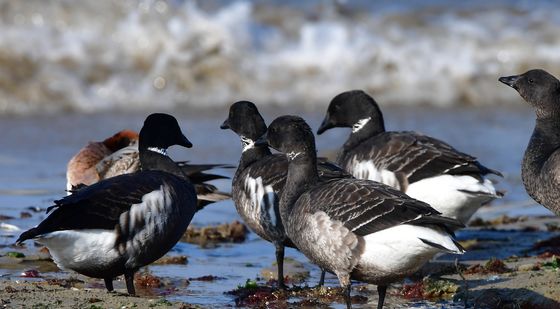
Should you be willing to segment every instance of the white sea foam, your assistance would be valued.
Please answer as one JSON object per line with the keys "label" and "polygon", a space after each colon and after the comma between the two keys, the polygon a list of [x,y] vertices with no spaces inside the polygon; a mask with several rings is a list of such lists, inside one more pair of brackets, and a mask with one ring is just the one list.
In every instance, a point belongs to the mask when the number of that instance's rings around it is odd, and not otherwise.
{"label": "white sea foam", "polygon": [[370,5],[363,1],[358,3],[298,5],[296,1],[284,6],[282,1],[255,4],[251,2],[218,2],[210,9],[191,1],[84,1],[54,4],[41,1],[5,1],[0,17],[0,113],[22,113],[55,110],[95,111],[113,109],[173,108],[179,106],[222,106],[241,99],[252,100],[261,104],[299,104],[324,106],[337,92],[359,88],[369,91],[380,103],[482,104],[521,101],[514,92],[500,88],[496,80],[498,76],[519,73],[534,67],[542,67],[559,76],[560,36],[556,35],[560,25],[559,4],[552,1],[508,1],[487,3],[483,1],[455,4],[434,0],[417,4],[397,4],[387,1]]}

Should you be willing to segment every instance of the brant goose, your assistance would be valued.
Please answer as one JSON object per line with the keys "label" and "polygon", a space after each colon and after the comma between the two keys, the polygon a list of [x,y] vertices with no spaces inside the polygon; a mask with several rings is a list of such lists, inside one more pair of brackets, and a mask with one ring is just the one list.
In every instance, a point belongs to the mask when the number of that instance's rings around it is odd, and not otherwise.
{"label": "brant goose", "polygon": [[467,223],[471,216],[484,204],[503,195],[495,189],[491,181],[484,177],[488,174],[495,174],[501,176],[500,172],[488,168],[479,163],[475,157],[458,151],[443,141],[415,132],[386,132],[382,114],[375,100],[360,89],[339,94],[331,101],[325,118],[317,132],[321,134],[330,128],[339,127],[351,127],[352,131],[339,154],[338,163],[357,178],[379,181],[402,191],[411,197],[426,202],[446,216]]}
{"label": "brant goose", "polygon": [[536,124],[523,158],[522,165],[522,179],[527,193],[538,203],[553,211],[556,215],[560,215],[560,168],[560,81],[544,70],[531,70],[523,74],[499,78],[499,81],[515,89],[525,101],[535,108]]}
{"label": "brant goose", "polygon": [[189,148],[193,146],[183,134],[175,118],[166,114],[152,114],[146,118],[139,137],[140,160],[142,165],[142,171],[118,176],[97,182],[57,201],[46,212],[53,212],[37,226],[21,234],[17,241],[18,244],[31,238],[47,247],[59,268],[73,270],[86,276],[104,279],[107,290],[113,291],[113,278],[124,273],[128,293],[135,294],[133,281],[134,273],[141,267],[153,262],[162,256],[174,246],[186,230],[196,210],[197,197],[193,186],[184,176],[173,160],[164,154],[169,146],[180,145]]}
{"label": "brant goose", "polygon": [[[264,134],[267,128],[265,122],[254,103],[246,101],[240,101],[231,105],[228,117],[221,126],[222,129],[230,129],[240,136],[242,147],[242,152],[240,161],[232,182],[232,194],[236,209],[248,226],[259,236],[275,245],[278,271],[278,284],[279,288],[285,288],[283,272],[284,246],[295,247],[286,236],[278,210],[279,196],[285,184],[288,166],[288,162],[284,154],[271,154],[267,145],[255,145],[254,141]],[[320,180],[351,176],[339,167],[329,162],[320,162],[319,166]],[[319,286],[324,283],[324,272],[323,270]]]}
{"label": "brant goose", "polygon": [[[138,133],[130,130],[123,130],[101,142],[90,142],[75,155],[70,160],[67,167],[67,191],[70,193],[84,186],[93,184],[101,180],[119,175],[136,172],[140,169],[140,162],[138,148]],[[186,162],[176,162],[185,174],[194,185],[198,196],[198,207],[201,209],[208,204],[231,198],[228,193],[219,192],[216,187],[205,182],[210,180],[228,178],[224,176],[203,172],[215,168],[229,168],[229,165],[219,164],[190,164]]]}
{"label": "brant goose", "polygon": [[257,144],[265,143],[288,155],[289,165],[286,183],[281,195],[279,210],[287,235],[297,247],[301,251],[312,261],[324,269],[334,272],[337,276],[341,285],[346,291],[347,306],[350,307],[350,278],[378,285],[379,297],[378,308],[382,308],[386,291],[387,285],[415,272],[434,255],[439,252],[464,253],[463,249],[453,238],[450,229],[463,227],[462,223],[454,219],[440,216],[438,212],[427,204],[409,197],[403,193],[378,182],[349,178],[341,178],[319,183],[316,162],[315,140],[312,131],[302,118],[295,116],[282,116],[273,121],[264,136],[257,140]]}

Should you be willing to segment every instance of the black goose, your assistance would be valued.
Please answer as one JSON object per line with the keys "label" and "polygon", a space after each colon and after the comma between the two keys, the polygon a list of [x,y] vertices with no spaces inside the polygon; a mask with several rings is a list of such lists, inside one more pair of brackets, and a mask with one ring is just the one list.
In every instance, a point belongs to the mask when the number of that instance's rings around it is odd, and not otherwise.
{"label": "black goose", "polygon": [[54,261],[60,268],[73,270],[87,276],[104,279],[107,290],[113,291],[112,279],[124,273],[128,292],[134,294],[134,273],[141,267],[158,259],[173,247],[184,233],[196,210],[197,198],[193,185],[184,176],[173,160],[164,154],[168,146],[179,145],[190,148],[192,145],[182,133],[175,117],[165,114],[153,114],[148,116],[140,133],[139,148],[143,171],[118,176],[95,183],[57,201],[46,212],[53,212],[37,226],[21,234],[16,243],[32,239],[48,247]]}
{"label": "black goose", "polygon": [[475,157],[458,151],[443,141],[415,132],[385,132],[383,116],[375,100],[360,89],[341,93],[332,99],[325,118],[317,132],[321,134],[330,128],[339,127],[352,127],[352,132],[342,148],[337,161],[345,169],[357,178],[379,181],[402,191],[411,197],[428,203],[445,216],[455,218],[464,223],[484,204],[503,195],[494,188],[491,181],[484,177],[488,174],[495,174],[501,176],[499,172],[488,168],[479,163]]}
{"label": "black goose", "polygon": [[280,199],[280,213],[287,235],[301,252],[316,264],[335,273],[340,283],[346,290],[347,307],[350,307],[350,278],[378,285],[379,297],[378,308],[382,308],[386,291],[387,285],[415,272],[436,253],[441,252],[461,253],[464,251],[447,231],[452,228],[459,228],[464,226],[457,220],[440,216],[438,212],[425,203],[411,198],[403,193],[383,184],[373,181],[345,178],[319,183],[316,162],[315,140],[310,128],[301,117],[291,116],[282,116],[272,122],[265,136],[258,140],[256,144],[267,143],[272,147],[284,153],[290,153],[287,180]]}
{"label": "black goose", "polygon": [[[267,146],[255,146],[254,141],[266,132],[266,125],[255,104],[247,101],[240,101],[231,105],[228,117],[221,126],[222,129],[230,129],[240,136],[243,150],[240,161],[232,182],[232,193],[236,208],[239,214],[250,228],[259,236],[275,245],[278,270],[278,286],[284,289],[283,263],[285,246],[294,247],[290,240],[286,237],[278,209],[279,195],[286,181],[288,162],[284,154],[272,154]],[[352,176],[334,164],[324,161],[319,164],[319,172],[322,180]],[[323,285],[324,277],[323,271],[319,285]]]}
{"label": "black goose", "polygon": [[560,98],[560,81],[545,70],[529,70],[524,74],[499,78],[499,81],[515,89],[525,101],[535,108],[536,124],[523,158],[522,165],[522,179],[527,193],[538,203],[544,206],[556,214],[560,215]]}

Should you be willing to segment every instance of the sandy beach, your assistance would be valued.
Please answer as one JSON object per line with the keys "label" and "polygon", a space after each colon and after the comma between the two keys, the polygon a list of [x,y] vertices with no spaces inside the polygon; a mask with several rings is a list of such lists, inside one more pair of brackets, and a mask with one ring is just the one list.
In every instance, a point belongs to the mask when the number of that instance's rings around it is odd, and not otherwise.
{"label": "sandy beach", "polygon": [[[391,308],[404,308],[412,305],[424,308],[443,305],[447,308],[463,308],[465,303],[472,308],[560,308],[560,291],[556,288],[560,283],[560,257],[556,256],[559,238],[539,239],[542,232],[554,231],[560,227],[560,219],[553,217],[502,217],[491,221],[478,220],[468,230],[470,237],[461,241],[473,258],[460,257],[460,262],[456,265],[452,256],[437,259],[426,266],[414,277],[390,287],[386,307]],[[33,247],[8,246],[2,249],[0,268],[6,270],[0,279],[0,304],[5,308],[216,308],[224,306],[216,304],[189,304],[190,285],[202,282],[208,286],[224,284],[219,272],[207,271],[207,276],[183,278],[153,274],[152,269],[159,266],[189,265],[189,257],[169,254],[151,266],[146,267],[137,274],[136,281],[139,297],[126,296],[122,277],[114,283],[117,292],[109,293],[104,289],[102,280],[88,278],[72,272],[60,272],[52,262],[46,250]],[[339,307],[343,305],[342,293],[334,280],[329,280],[326,288],[315,288],[317,278],[309,275],[315,272],[312,265],[288,258],[286,270],[290,289],[285,292],[275,290],[274,264],[260,269],[260,275],[255,278],[247,278],[245,284],[230,286],[225,296],[231,300],[229,306],[260,308],[265,307],[283,308],[292,307]],[[234,229],[230,225],[192,230],[182,240],[195,243],[206,248],[228,243],[242,246],[246,240],[239,223],[233,223]],[[515,233],[520,231],[527,234],[533,234],[535,242],[530,248],[523,249],[520,254],[501,258],[480,259],[476,256],[488,256],[484,253],[488,247],[504,248],[515,241]],[[376,286],[354,282],[353,298],[354,308],[367,308],[377,303]],[[487,233],[499,233],[500,237],[486,237]]]}

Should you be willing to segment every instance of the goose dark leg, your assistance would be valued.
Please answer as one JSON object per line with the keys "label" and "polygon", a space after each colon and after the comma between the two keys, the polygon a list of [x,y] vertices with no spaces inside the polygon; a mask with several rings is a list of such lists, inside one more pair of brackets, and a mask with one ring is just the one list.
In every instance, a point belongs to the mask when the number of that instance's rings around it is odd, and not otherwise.
{"label": "goose dark leg", "polygon": [[385,297],[387,289],[387,286],[385,285],[379,285],[378,284],[377,289],[379,295],[379,299],[377,309],[382,309],[383,307]]}
{"label": "goose dark leg", "polygon": [[318,285],[318,287],[320,287],[324,285],[326,271],[323,269],[321,269],[321,274],[320,279]]}
{"label": "goose dark leg", "polygon": [[127,289],[128,293],[131,295],[135,295],[134,280],[134,271],[127,271],[124,273]]}
{"label": "goose dark leg", "polygon": [[284,282],[283,261],[284,263],[284,245],[282,244],[275,244],[276,248],[276,254],[277,266],[278,274],[277,272],[278,280],[278,287],[281,289],[286,289],[286,286]]}
{"label": "goose dark leg", "polygon": [[348,283],[344,288],[346,290],[344,291],[345,295],[346,305],[347,305],[347,309],[351,309],[352,308],[351,297],[351,283],[349,280]]}
{"label": "goose dark leg", "polygon": [[351,309],[352,305],[351,304],[351,296],[350,298],[351,290],[351,285],[350,274],[346,272],[338,272],[334,271],[337,276],[340,284],[343,289],[344,294],[346,303],[348,309]]}
{"label": "goose dark leg", "polygon": [[114,290],[113,285],[113,278],[104,278],[104,280],[105,286],[108,292],[112,292]]}

